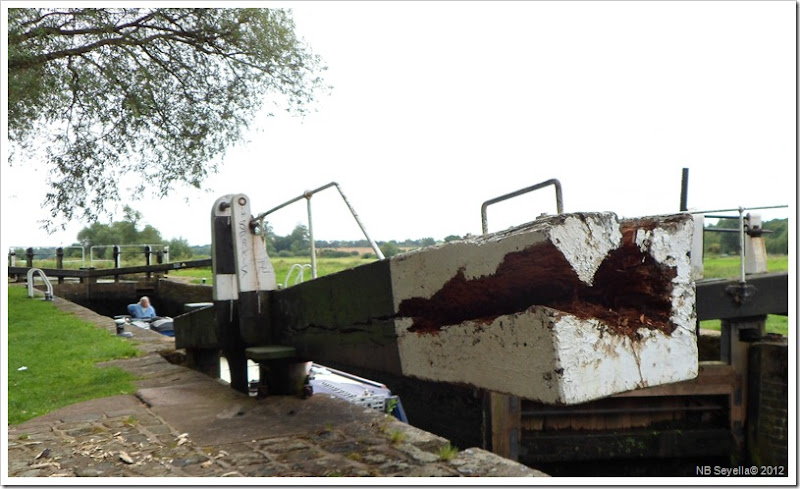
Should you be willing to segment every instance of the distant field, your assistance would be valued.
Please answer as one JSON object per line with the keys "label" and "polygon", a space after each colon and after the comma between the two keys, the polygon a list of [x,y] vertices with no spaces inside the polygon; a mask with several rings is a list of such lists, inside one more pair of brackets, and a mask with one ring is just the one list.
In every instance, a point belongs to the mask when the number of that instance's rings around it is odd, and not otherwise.
{"label": "distant field", "polygon": [[[345,258],[317,258],[317,268],[318,276],[324,276],[357,266],[375,261],[375,258],[367,259],[356,257],[349,257]],[[270,257],[276,273],[277,284],[284,285],[289,271],[294,264],[305,265],[310,265],[310,257]],[[202,279],[205,278],[207,284],[212,284],[212,275],[210,268],[192,269],[169,271],[170,276],[192,277],[192,283],[202,283]],[[290,286],[294,284],[299,272],[296,268],[289,278],[288,286]],[[304,280],[311,280],[311,270],[307,266],[303,271]]]}
{"label": "distant field", "polygon": [[[374,254],[373,248],[369,247],[342,247],[338,248],[323,248],[337,251],[350,253],[354,252],[358,253],[359,256],[365,254],[370,253]],[[318,248],[318,251],[321,251],[323,249]]]}
{"label": "distant field", "polygon": [[[704,278],[727,278],[738,277],[740,272],[740,261],[738,256],[707,256],[704,259]],[[783,271],[788,270],[788,256],[784,255],[769,255],[767,262],[767,270],[771,272],[774,271]]]}

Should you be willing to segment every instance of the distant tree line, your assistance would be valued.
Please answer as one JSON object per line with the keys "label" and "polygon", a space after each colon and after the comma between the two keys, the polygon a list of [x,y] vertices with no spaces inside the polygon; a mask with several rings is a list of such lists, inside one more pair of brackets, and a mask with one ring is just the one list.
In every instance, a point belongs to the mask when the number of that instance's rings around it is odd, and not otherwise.
{"label": "distant tree line", "polygon": [[[291,233],[285,236],[280,236],[274,233],[270,225],[266,222],[267,246],[268,254],[276,256],[307,256],[310,252],[310,242],[308,228],[302,224],[298,224]],[[369,240],[363,239],[357,240],[314,240],[318,256],[335,258],[360,255],[357,251],[339,251],[340,248],[371,248]],[[396,255],[404,250],[435,245],[437,241],[431,237],[416,239],[407,239],[401,242],[395,240],[387,241],[377,241],[378,246],[382,253],[387,257]],[[374,253],[364,253],[362,258],[375,258]]]}
{"label": "distant tree line", "polygon": [[[175,260],[210,257],[211,253],[211,244],[192,246],[182,237],[165,240],[157,229],[149,225],[140,227],[141,214],[126,206],[123,220],[107,224],[94,223],[79,232],[75,246],[84,246],[88,253],[89,247],[97,245],[132,244],[156,244],[169,245],[170,259]],[[289,235],[282,236],[275,234],[270,225],[266,222],[267,250],[271,256],[287,257],[292,256],[308,256],[310,252],[309,234],[306,225],[298,224]],[[714,232],[709,229],[738,229],[738,219],[720,219],[716,224],[708,225],[704,234],[704,251],[708,254],[737,254],[739,250],[739,235],[735,232]],[[773,231],[764,235],[768,254],[788,254],[788,219],[774,219],[763,223],[763,229]],[[346,251],[341,248],[370,248],[370,243],[365,239],[353,240],[315,240],[318,256],[331,258],[359,256],[358,251]],[[436,245],[437,241],[431,237],[417,239],[393,240],[376,242],[384,255],[388,258],[406,250]],[[111,258],[110,249],[99,249],[94,253],[96,258]],[[80,257],[80,249],[65,249],[65,257]],[[450,242],[464,238],[456,234],[444,237],[443,242]],[[375,258],[374,252],[361,254],[361,258]],[[17,256],[24,257],[24,250],[18,249]]]}
{"label": "distant tree line", "polygon": [[[88,253],[89,247],[103,245],[158,244],[169,246],[170,259],[175,260],[208,258],[211,254],[211,245],[189,245],[186,239],[181,237],[168,240],[163,239],[160,232],[151,225],[140,226],[141,214],[126,205],[122,220],[105,224],[96,222],[78,232],[76,246],[84,246]],[[267,252],[272,256],[286,257],[293,256],[308,256],[310,252],[310,241],[307,226],[300,224],[296,225],[292,232],[284,236],[276,234],[269,223],[265,223]],[[341,248],[371,248],[370,243],[365,239],[357,240],[314,240],[318,256],[332,258],[361,256],[363,258],[376,258],[375,254],[370,252],[361,254],[354,250],[346,251]],[[437,241],[431,237],[415,239],[379,241],[377,243],[384,256],[389,257],[406,250],[436,245]],[[111,258],[111,249],[97,249],[93,255],[97,258]],[[80,250],[65,250],[65,256],[80,256]],[[449,242],[463,238],[457,235],[449,235],[442,241]],[[22,256],[25,250],[19,250],[17,255]]]}
{"label": "distant tree line", "polygon": [[[708,254],[727,254],[731,255],[739,253],[739,232],[715,232],[710,229],[733,229],[738,230],[739,226],[738,219],[720,219],[716,224],[707,226],[704,235],[704,252]],[[762,228],[773,232],[763,234],[767,253],[788,255],[788,219],[774,219],[762,223]]]}
{"label": "distant tree line", "polygon": [[[95,246],[128,245],[140,244],[145,245],[169,245],[170,260],[193,258],[194,252],[187,240],[181,237],[165,240],[157,229],[150,225],[146,225],[140,228],[141,213],[125,205],[123,220],[106,224],[95,222],[89,226],[82,229],[77,236],[77,241],[72,246],[83,246],[88,257],[90,247]],[[108,248],[99,248],[93,254],[94,258],[107,259],[112,258],[112,250]],[[68,249],[64,251],[66,257],[80,257],[80,249]]]}

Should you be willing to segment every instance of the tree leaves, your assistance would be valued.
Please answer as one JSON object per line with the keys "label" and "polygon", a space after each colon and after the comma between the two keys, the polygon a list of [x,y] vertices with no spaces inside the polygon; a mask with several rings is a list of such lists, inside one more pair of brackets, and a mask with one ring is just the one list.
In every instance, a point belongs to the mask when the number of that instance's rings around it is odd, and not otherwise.
{"label": "tree leaves", "polygon": [[46,223],[49,229],[77,217],[95,220],[102,214],[110,215],[108,205],[119,201],[121,193],[147,189],[153,197],[165,196],[177,183],[200,187],[208,174],[214,172],[226,149],[238,141],[267,97],[297,113],[304,113],[322,86],[320,59],[294,34],[294,24],[288,11],[277,9],[149,9],[127,8],[93,9],[14,9],[9,9],[9,138],[16,147],[10,154],[12,163],[22,159],[20,155],[42,153],[49,169],[51,190],[45,198],[53,217]]}

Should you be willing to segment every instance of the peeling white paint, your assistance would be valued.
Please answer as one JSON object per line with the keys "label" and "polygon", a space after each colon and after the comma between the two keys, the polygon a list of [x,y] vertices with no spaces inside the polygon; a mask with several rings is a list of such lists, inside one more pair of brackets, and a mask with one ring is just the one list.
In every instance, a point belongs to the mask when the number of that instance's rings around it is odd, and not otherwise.
{"label": "peeling white paint", "polygon": [[[651,231],[638,228],[634,237],[636,246],[653,257],[656,262],[675,269],[671,298],[671,320],[677,327],[671,335],[641,327],[637,340],[614,332],[598,319],[583,319],[545,307],[533,307],[524,312],[500,316],[488,323],[473,321],[443,327],[438,333],[408,333],[413,321],[409,318],[397,319],[395,324],[403,374],[430,380],[461,383],[548,403],[576,404],[634,389],[691,379],[698,375],[695,329],[695,288],[691,273],[690,253],[694,226],[692,219],[681,222],[665,222]],[[609,252],[619,247],[622,240],[620,228],[626,226],[613,213],[568,216],[560,221],[548,220],[479,239],[421,251],[392,262],[392,279],[396,306],[405,298],[431,296],[461,268],[469,279],[492,274],[508,253],[521,250],[547,239],[559,249],[584,283],[591,284],[595,273]]]}
{"label": "peeling white paint", "polygon": [[690,254],[690,259],[692,270],[692,279],[696,281],[703,278],[704,274],[703,258],[704,240],[703,236],[704,226],[704,216],[700,215],[692,215],[694,227],[692,242],[692,248]]}
{"label": "peeling white paint", "polygon": [[524,312],[501,316],[488,323],[469,321],[446,327],[436,334],[409,333],[410,319],[399,319],[395,324],[403,374],[424,379],[461,383],[551,404],[576,404],[635,389],[694,378],[697,374],[697,357],[696,342],[684,331],[669,336],[659,331],[640,329],[643,340],[636,340],[614,333],[597,319],[584,320],[546,307],[534,307]]}
{"label": "peeling white paint", "polygon": [[609,251],[619,246],[621,239],[619,221],[614,213],[583,213],[569,216],[565,218],[557,216],[539,220],[505,231],[466,240],[453,242],[395,256],[390,259],[390,267],[395,308],[404,300],[416,297],[429,299],[462,269],[467,280],[493,275],[509,253],[518,252],[549,241],[562,253],[575,270],[581,280],[590,285],[596,271]]}
{"label": "peeling white paint", "polygon": [[672,281],[673,289],[671,295],[672,313],[670,319],[678,328],[695,335],[695,325],[696,321],[695,304],[696,291],[694,282],[692,278],[692,265],[690,255],[692,247],[694,228],[694,222],[690,219],[680,223],[673,223],[655,228],[652,232],[648,252],[656,262],[676,269],[676,276]]}
{"label": "peeling white paint", "polygon": [[643,229],[637,229],[635,239],[635,243],[639,248],[641,252],[646,252],[650,245],[652,240],[652,234],[649,230]]}
{"label": "peeling white paint", "polygon": [[398,319],[395,324],[402,367],[404,375],[425,379],[449,382],[461,382],[499,392],[510,393],[551,403],[558,402],[560,397],[558,377],[554,370],[558,367],[554,352],[551,328],[553,311],[546,308],[537,309],[499,317],[489,323],[466,321],[460,324],[445,327],[436,334],[409,333],[410,319]]}
{"label": "peeling white paint", "polygon": [[576,272],[580,280],[590,286],[596,272],[609,251],[619,247],[622,237],[618,220],[615,214],[610,213],[576,215],[567,217],[562,225],[552,227],[549,232],[550,238],[554,245],[559,249]]}
{"label": "peeling white paint", "polygon": [[476,239],[454,242],[395,256],[390,259],[390,270],[395,309],[404,300],[415,297],[429,299],[462,269],[467,280],[493,275],[509,253],[517,252],[545,241],[547,237],[544,233],[527,231],[509,235],[502,240]]}

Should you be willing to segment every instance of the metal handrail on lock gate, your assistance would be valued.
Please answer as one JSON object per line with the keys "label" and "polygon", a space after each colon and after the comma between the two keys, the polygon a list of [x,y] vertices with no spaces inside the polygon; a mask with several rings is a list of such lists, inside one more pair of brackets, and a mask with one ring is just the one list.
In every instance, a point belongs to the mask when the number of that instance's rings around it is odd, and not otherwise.
{"label": "metal handrail on lock gate", "polygon": [[563,203],[562,188],[558,179],[550,179],[543,182],[491,199],[484,202],[481,207],[482,234],[488,234],[488,225],[487,210],[488,206],[499,202],[513,198],[526,193],[530,192],[552,185],[555,187],[557,214],[563,214]]}

